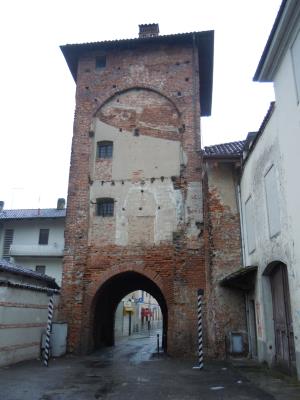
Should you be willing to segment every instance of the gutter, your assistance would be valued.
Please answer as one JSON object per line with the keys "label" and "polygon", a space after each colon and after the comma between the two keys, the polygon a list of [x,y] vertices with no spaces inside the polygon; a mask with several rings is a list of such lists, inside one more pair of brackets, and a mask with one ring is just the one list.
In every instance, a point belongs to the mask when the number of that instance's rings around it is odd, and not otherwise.
{"label": "gutter", "polygon": [[242,264],[244,268],[245,266],[245,260],[246,258],[245,253],[245,249],[244,232],[245,234],[244,227],[244,222],[242,208],[241,195],[241,191],[240,184],[237,184],[236,188],[238,204],[239,211],[240,217],[240,235],[241,239],[242,257]]}

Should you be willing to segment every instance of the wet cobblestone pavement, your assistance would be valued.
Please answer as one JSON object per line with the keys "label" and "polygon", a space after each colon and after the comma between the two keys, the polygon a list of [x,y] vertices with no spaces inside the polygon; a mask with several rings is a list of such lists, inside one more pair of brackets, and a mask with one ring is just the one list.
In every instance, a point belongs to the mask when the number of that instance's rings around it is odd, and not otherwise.
{"label": "wet cobblestone pavement", "polygon": [[230,363],[222,362],[208,362],[203,371],[192,369],[193,365],[192,361],[172,359],[161,354],[155,354],[156,340],[156,334],[150,337],[142,337],[122,340],[113,348],[108,348],[84,357],[67,356],[60,359],[51,360],[48,368],[43,367],[38,360],[22,363],[8,367],[0,368],[0,400],[7,400],[117,400],[194,400],[226,399],[235,400],[257,400],[261,399],[270,400],[295,400],[300,399],[300,386],[295,382],[273,377],[261,368],[235,368]]}

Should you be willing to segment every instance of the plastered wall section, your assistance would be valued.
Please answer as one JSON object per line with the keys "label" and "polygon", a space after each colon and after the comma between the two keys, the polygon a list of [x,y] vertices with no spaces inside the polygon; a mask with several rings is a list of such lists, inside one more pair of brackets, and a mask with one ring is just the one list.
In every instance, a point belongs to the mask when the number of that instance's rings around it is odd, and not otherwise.
{"label": "plastered wall section", "polygon": [[[26,360],[35,359],[40,356],[40,351],[41,337],[46,328],[48,311],[47,309],[49,298],[45,292],[40,292],[16,288],[6,287],[2,286],[0,289],[0,366],[4,366]],[[58,303],[59,296],[54,295],[55,307]]]}
{"label": "plastered wall section", "polygon": [[[98,246],[110,243],[125,246],[129,244],[148,243],[158,244],[162,241],[172,239],[172,232],[177,230],[178,223],[184,219],[183,199],[181,191],[174,189],[172,177],[179,176],[183,157],[180,141],[169,140],[140,135],[136,137],[130,132],[125,133],[116,128],[97,120],[95,122],[95,133],[91,171],[91,178],[93,182],[90,191],[90,217],[91,225],[89,233],[90,242]],[[111,161],[111,176],[109,181],[105,181],[105,177],[97,169],[97,142],[106,140],[113,141],[113,157]],[[113,198],[115,202],[115,212],[113,218],[100,217],[96,215],[96,200],[103,197]]]}
{"label": "plastered wall section", "polygon": [[[289,243],[289,251],[286,258],[291,262],[288,264],[291,299],[291,303],[293,318],[293,326],[295,337],[296,360],[298,376],[300,380],[300,211],[299,202],[300,194],[298,161],[299,157],[300,139],[299,135],[300,127],[300,104],[299,99],[300,93],[297,98],[295,77],[292,62],[292,58],[290,48],[288,48],[274,79],[274,85],[276,101],[276,110],[277,134],[282,160],[282,176],[283,174],[282,187],[285,193],[287,212],[287,223],[285,226],[288,230],[291,241]],[[292,43],[300,29],[300,21],[298,17],[298,23],[291,38]]]}
{"label": "plastered wall section", "polygon": [[[298,371],[299,369],[299,338],[300,330],[298,309],[300,292],[299,291],[299,258],[295,255],[298,251],[295,245],[298,239],[293,230],[294,218],[297,220],[298,209],[295,215],[289,204],[287,183],[288,179],[286,166],[288,162],[281,145],[282,135],[286,135],[286,131],[279,131],[279,120],[282,116],[276,104],[275,110],[265,129],[263,134],[259,139],[253,152],[245,165],[241,181],[241,200],[243,215],[245,217],[245,204],[251,195],[253,205],[252,224],[255,240],[254,249],[250,250],[247,240],[247,226],[244,222],[243,235],[245,239],[245,266],[258,265],[256,288],[254,292],[258,345],[258,357],[260,361],[266,361],[272,365],[275,355],[275,344],[273,318],[272,297],[269,278],[262,275],[268,265],[274,261],[283,262],[287,266],[289,285],[296,352],[298,353]],[[274,236],[270,236],[267,207],[266,191],[264,177],[272,165],[275,169],[280,218],[280,231]]]}

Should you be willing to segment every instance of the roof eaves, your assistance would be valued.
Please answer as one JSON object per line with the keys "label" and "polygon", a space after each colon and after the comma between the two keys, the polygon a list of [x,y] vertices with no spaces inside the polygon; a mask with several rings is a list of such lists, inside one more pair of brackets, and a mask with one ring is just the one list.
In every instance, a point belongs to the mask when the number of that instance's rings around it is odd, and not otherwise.
{"label": "roof eaves", "polygon": [[203,153],[203,158],[206,159],[220,159],[231,160],[236,161],[236,160],[241,158],[241,154],[209,154]]}
{"label": "roof eaves", "polygon": [[300,1],[283,0],[280,7],[271,31],[253,78],[254,81],[265,82],[272,82],[279,63],[286,50],[289,41],[296,22],[299,18],[300,14]]}
{"label": "roof eaves", "polygon": [[38,219],[54,219],[65,218],[66,214],[66,209],[60,209],[62,210],[54,209],[13,209],[11,210],[4,210],[0,212],[0,220],[15,220]]}
{"label": "roof eaves", "polygon": [[209,116],[211,113],[213,74],[214,31],[209,29],[208,31],[196,32],[180,33],[168,35],[159,35],[154,37],[113,40],[109,40],[100,42],[91,42],[79,44],[68,44],[60,46],[62,52],[75,82],[77,81],[77,68],[79,56],[87,51],[106,50],[114,48],[130,48],[137,45],[143,44],[177,42],[181,42],[192,41],[195,37],[198,48],[199,58],[201,61],[201,67],[199,68],[200,88],[201,86],[200,95],[201,116]]}
{"label": "roof eaves", "polygon": [[222,286],[229,287],[237,289],[246,290],[251,290],[254,286],[254,280],[255,276],[257,273],[258,267],[256,266],[246,266],[248,267],[243,267],[228,275],[222,279],[221,278],[220,285]]}
{"label": "roof eaves", "polygon": [[203,157],[214,158],[231,158],[240,157],[242,154],[246,141],[244,140],[239,140],[241,141],[230,142],[218,144],[213,145],[204,147],[204,148],[201,152]]}
{"label": "roof eaves", "polygon": [[51,288],[58,289],[59,287],[56,282],[55,279],[47,275],[36,272],[25,268],[19,265],[15,264],[12,263],[1,258],[0,263],[0,271],[8,272],[12,274],[24,276],[36,279],[47,283]]}
{"label": "roof eaves", "polygon": [[268,110],[264,118],[256,135],[254,138],[251,146],[242,162],[243,167],[244,167],[255,147],[259,139],[262,135],[275,109],[276,102],[275,104],[274,100],[273,102],[271,102]]}

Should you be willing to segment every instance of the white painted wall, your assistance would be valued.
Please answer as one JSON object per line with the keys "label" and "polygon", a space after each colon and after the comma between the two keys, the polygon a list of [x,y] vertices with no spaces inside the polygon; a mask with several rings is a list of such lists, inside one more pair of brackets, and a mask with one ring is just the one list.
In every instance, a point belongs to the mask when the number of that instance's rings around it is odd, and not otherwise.
{"label": "white painted wall", "polygon": [[[244,235],[246,244],[245,259],[245,265],[257,265],[259,269],[255,295],[258,331],[258,355],[260,360],[267,360],[270,364],[273,360],[275,352],[273,321],[272,317],[273,313],[270,288],[267,277],[261,276],[264,270],[271,261],[281,261],[287,265],[291,300],[291,304],[298,373],[300,378],[300,197],[299,170],[298,166],[300,143],[300,106],[298,101],[290,48],[288,46],[284,57],[276,73],[274,81],[276,104],[274,112],[255,148],[245,166],[241,182],[241,199],[244,216],[246,202],[250,195],[253,200],[254,211],[252,227],[255,235],[256,248],[250,255],[246,231],[248,227],[244,227]],[[268,219],[267,200],[267,190],[264,177],[273,164],[276,180],[272,199],[278,194],[278,203],[279,209],[276,216],[278,220],[273,222],[276,226],[277,233],[271,229]],[[290,44],[300,27],[299,23]]]}
{"label": "white painted wall", "polygon": [[62,274],[62,258],[32,258],[34,259],[19,257],[14,257],[15,263],[32,270],[35,271],[37,265],[45,265],[46,267],[45,274],[54,278],[55,278],[56,282],[59,286],[61,286]]}
{"label": "white painted wall", "polygon": [[[8,365],[25,360],[38,358],[40,354],[41,335],[45,330],[47,322],[49,296],[45,292],[41,292],[17,288],[0,286],[0,292],[0,366]],[[57,305],[59,296],[54,295],[55,305]]]}
{"label": "white painted wall", "polygon": [[[290,260],[289,269],[289,279],[294,330],[298,375],[300,379],[300,205],[300,196],[299,173],[298,165],[300,144],[300,105],[297,93],[297,88],[293,69],[292,60],[291,49],[289,48],[275,77],[274,83],[278,114],[278,123],[277,128],[280,151],[282,155],[283,181],[283,185],[286,195],[287,221],[290,237],[288,256]],[[299,41],[300,19],[297,28],[294,33],[292,40],[298,35]],[[300,46],[298,46],[296,51],[300,52]],[[297,54],[298,60],[300,54]]]}

